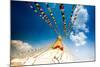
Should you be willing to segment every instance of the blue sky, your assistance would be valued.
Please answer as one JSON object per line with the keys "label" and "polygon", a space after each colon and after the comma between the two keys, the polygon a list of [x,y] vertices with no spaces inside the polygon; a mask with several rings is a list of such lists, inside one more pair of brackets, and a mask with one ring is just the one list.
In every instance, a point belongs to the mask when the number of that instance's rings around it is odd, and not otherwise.
{"label": "blue sky", "polygon": [[[12,1],[11,12],[11,40],[21,40],[27,42],[33,46],[39,45],[37,46],[43,45],[48,43],[52,44],[52,42],[54,42],[56,40],[57,36],[53,30],[48,26],[49,25],[45,23],[43,19],[41,19],[38,15],[34,13],[32,9],[24,2]],[[87,41],[89,43],[93,43],[91,44],[86,45],[89,47],[96,45],[94,44],[95,42],[95,7],[93,6],[87,6],[89,5],[83,7],[86,9],[87,9],[88,15],[88,19],[86,24],[89,30],[89,32],[84,34],[87,36],[86,42]],[[58,28],[59,26],[58,30],[62,36],[64,35],[63,31],[63,27],[61,13],[59,8],[59,4],[55,4],[51,3],[52,4],[49,4],[52,9],[54,16],[57,22]],[[71,9],[72,5],[70,4],[64,4],[65,10],[66,23],[68,23],[70,17]],[[52,20],[45,4],[43,3],[39,3],[48,17],[49,17],[51,22],[53,23],[53,20]],[[67,41],[67,45],[70,47],[75,45],[71,45],[74,44],[70,39],[64,38],[63,42],[66,43]],[[35,4],[33,3],[32,3],[33,5]]]}

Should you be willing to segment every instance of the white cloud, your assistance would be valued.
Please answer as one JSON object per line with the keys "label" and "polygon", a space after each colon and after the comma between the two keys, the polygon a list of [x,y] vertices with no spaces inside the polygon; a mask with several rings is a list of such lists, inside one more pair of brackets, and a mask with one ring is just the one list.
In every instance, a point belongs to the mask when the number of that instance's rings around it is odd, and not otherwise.
{"label": "white cloud", "polygon": [[33,47],[29,45],[29,44],[19,40],[12,40],[11,43],[11,45],[15,46],[18,50],[24,51],[28,50],[33,49]]}
{"label": "white cloud", "polygon": [[[80,5],[77,5],[75,10],[74,11],[72,18],[71,22],[72,20],[72,23],[74,23],[73,28],[73,29],[75,33],[75,34],[72,32],[71,31],[70,38],[73,42],[74,42],[76,46],[81,46],[86,44],[86,40],[87,36],[86,37],[85,33],[89,32],[89,31],[86,25],[88,18],[88,14],[87,9]],[[74,22],[74,18],[77,13],[77,16],[75,22]],[[82,32],[80,32],[81,29]]]}
{"label": "white cloud", "polygon": [[27,43],[24,42],[19,40],[11,40],[11,56],[14,57],[20,58],[25,57],[31,54],[34,50],[32,46]]}
{"label": "white cloud", "polygon": [[85,45],[86,43],[86,38],[87,38],[85,34],[82,32],[78,32],[80,33],[74,34],[72,31],[70,37],[70,38],[75,44],[77,46]]}
{"label": "white cloud", "polygon": [[88,19],[88,14],[87,9],[82,6],[80,6],[78,5],[74,11],[72,19],[72,23],[74,20],[75,14],[77,14],[77,17],[75,22],[74,23],[74,30],[82,30],[86,32],[89,32],[88,28],[86,27],[86,23]]}
{"label": "white cloud", "polygon": [[32,56],[36,55],[34,54],[36,53],[40,53],[38,52],[44,51],[48,49],[49,46],[50,48],[50,45],[48,45],[44,47],[39,47],[41,46],[37,47],[36,46],[32,47],[29,43],[24,42],[20,40],[11,40],[11,58],[24,58]]}

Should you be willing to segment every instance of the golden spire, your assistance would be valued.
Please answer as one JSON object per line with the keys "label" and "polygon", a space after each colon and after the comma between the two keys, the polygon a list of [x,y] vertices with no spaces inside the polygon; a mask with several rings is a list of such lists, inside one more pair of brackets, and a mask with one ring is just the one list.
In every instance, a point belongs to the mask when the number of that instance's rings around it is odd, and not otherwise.
{"label": "golden spire", "polygon": [[57,40],[55,42],[52,47],[53,49],[57,49],[58,48],[63,51],[62,37],[60,36],[58,36]]}

